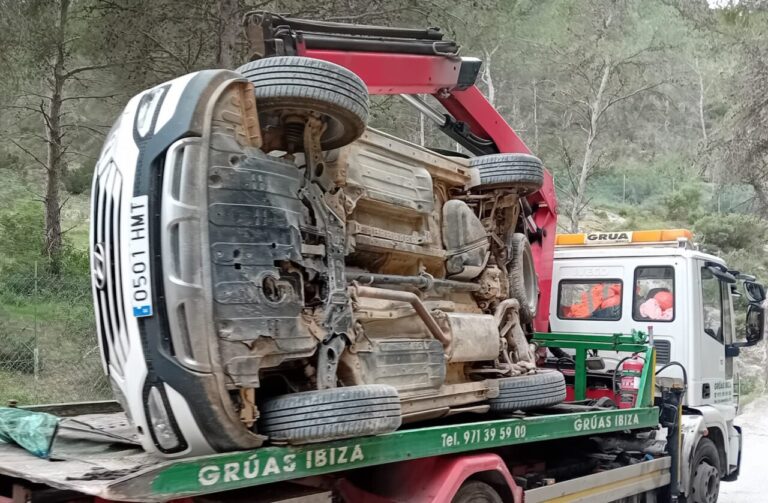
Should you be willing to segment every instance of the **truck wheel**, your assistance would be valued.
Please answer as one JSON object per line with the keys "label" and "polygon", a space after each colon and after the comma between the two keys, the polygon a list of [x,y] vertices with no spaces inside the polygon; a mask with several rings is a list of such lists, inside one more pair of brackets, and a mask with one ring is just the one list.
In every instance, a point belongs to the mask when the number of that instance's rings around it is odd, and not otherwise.
{"label": "truck wheel", "polygon": [[[250,62],[236,69],[255,85],[256,102],[262,129],[280,126],[284,116],[301,115],[312,111],[322,115],[327,127],[321,138],[321,146],[324,151],[339,148],[352,142],[364,132],[369,113],[369,99],[366,85],[356,74],[339,65],[311,58],[285,56],[265,58]],[[303,145],[303,132],[293,131],[295,146]],[[285,135],[290,133],[287,126]]]}
{"label": "truck wheel", "polygon": [[450,503],[504,503],[498,492],[491,486],[481,481],[467,481],[461,486]]}
{"label": "truck wheel", "polygon": [[470,166],[478,168],[480,176],[480,184],[472,188],[478,190],[486,190],[502,188],[508,188],[512,190],[516,190],[519,195],[527,195],[540,189],[544,181],[544,170],[541,160],[532,155],[526,154],[501,153],[475,157],[470,160]]}
{"label": "truck wheel", "polygon": [[719,468],[720,464],[719,454],[715,445],[712,441],[707,438],[702,438],[699,441],[692,459],[689,494],[685,500],[679,500],[689,503],[716,503],[718,499],[720,480]]}
{"label": "truck wheel", "polygon": [[267,400],[260,407],[261,417],[259,424],[260,433],[268,435],[272,441],[301,444],[393,432],[401,425],[401,407],[397,390],[393,387],[385,385],[361,385],[281,395]]}
{"label": "truck wheel", "polygon": [[512,412],[518,410],[524,410],[542,408],[558,404],[564,401],[566,396],[566,389],[564,375],[556,370],[546,369],[537,369],[537,373],[498,379],[499,389],[499,396],[489,400],[491,411],[500,412]]}
{"label": "truck wheel", "polygon": [[511,233],[507,242],[509,258],[508,270],[509,286],[509,296],[518,300],[520,304],[520,316],[522,324],[530,322],[535,318],[539,296],[538,280],[534,266],[532,253],[529,241],[523,233]]}

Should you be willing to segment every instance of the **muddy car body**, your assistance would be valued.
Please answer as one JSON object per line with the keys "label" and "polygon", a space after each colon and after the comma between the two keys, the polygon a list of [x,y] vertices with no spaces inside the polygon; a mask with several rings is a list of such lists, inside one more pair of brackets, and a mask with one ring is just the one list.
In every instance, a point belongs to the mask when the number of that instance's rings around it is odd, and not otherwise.
{"label": "muddy car body", "polygon": [[538,370],[524,334],[537,306],[536,278],[523,222],[522,197],[541,184],[542,166],[534,156],[498,154],[470,159],[442,155],[365,126],[368,99],[364,84],[350,71],[322,61],[285,57],[255,61],[236,71],[216,70],[198,72],[146,91],[130,101],[107,138],[94,176],[91,245],[94,295],[103,360],[116,394],[138,428],[146,449],[171,457],[257,447],[266,440],[299,443],[391,431],[404,422],[434,418],[458,412],[502,411],[557,403],[565,397],[562,374]]}

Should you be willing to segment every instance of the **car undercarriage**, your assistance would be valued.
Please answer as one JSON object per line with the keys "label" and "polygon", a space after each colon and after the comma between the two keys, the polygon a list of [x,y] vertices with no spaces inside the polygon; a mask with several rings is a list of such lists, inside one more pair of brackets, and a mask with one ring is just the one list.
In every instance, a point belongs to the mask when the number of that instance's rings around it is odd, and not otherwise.
{"label": "car undercarriage", "polygon": [[[539,306],[539,284],[531,242],[544,237],[536,226],[528,196],[540,192],[548,177],[539,159],[527,153],[489,153],[472,157],[440,153],[367,127],[369,87],[354,72],[328,61],[296,55],[274,55],[253,60],[237,70],[205,71],[164,84],[133,99],[111,134],[95,172],[92,248],[109,257],[112,270],[104,283],[93,283],[103,354],[116,393],[134,420],[145,428],[144,447],[168,456],[256,447],[266,440],[296,444],[393,431],[403,423],[469,412],[508,412],[560,403],[566,395],[562,373],[536,368],[536,349],[529,341]],[[132,318],[117,299],[137,298],[136,249],[157,258],[151,265],[151,305],[134,307]],[[136,237],[136,201],[147,201],[148,236],[141,246],[120,246]],[[123,196],[109,205],[122,211],[108,230],[104,203],[117,189]],[[144,359],[146,373],[129,373],[129,361]],[[144,138],[135,133],[144,116],[153,122]],[[483,142],[463,132],[477,155]],[[135,161],[115,153],[139,149]]]}

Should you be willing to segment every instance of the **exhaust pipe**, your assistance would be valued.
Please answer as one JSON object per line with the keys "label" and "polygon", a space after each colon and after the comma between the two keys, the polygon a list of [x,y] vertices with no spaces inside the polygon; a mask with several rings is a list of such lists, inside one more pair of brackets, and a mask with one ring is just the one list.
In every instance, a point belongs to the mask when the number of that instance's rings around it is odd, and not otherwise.
{"label": "exhaust pipe", "polygon": [[421,300],[415,293],[356,285],[350,287],[350,294],[354,296],[408,303],[413,307],[417,314],[423,321],[431,335],[441,342],[447,354],[452,341],[451,335],[443,331]]}

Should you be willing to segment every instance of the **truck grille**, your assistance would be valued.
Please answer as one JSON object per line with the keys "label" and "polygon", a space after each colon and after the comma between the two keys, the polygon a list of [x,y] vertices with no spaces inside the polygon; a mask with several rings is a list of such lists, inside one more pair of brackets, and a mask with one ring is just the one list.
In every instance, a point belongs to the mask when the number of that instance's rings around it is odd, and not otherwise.
{"label": "truck grille", "polygon": [[121,288],[120,249],[120,222],[122,177],[113,161],[104,166],[99,166],[94,181],[92,193],[91,270],[97,333],[106,370],[122,376],[129,348],[125,326],[125,316]]}
{"label": "truck grille", "polygon": [[652,343],[656,351],[656,364],[666,364],[670,362],[671,356],[671,345],[670,341],[662,340],[656,340]]}

